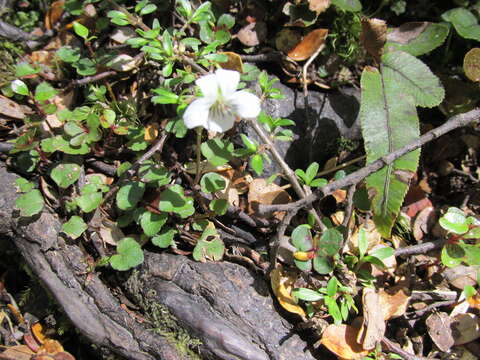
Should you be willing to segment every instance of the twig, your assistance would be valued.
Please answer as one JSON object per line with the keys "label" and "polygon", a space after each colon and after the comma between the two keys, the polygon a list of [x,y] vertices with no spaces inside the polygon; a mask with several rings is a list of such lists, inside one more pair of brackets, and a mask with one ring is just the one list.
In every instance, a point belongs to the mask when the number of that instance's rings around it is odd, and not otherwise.
{"label": "twig", "polygon": [[240,55],[242,61],[251,62],[279,62],[284,56],[283,54],[277,51],[274,51],[270,52],[253,55]]}
{"label": "twig", "polygon": [[411,354],[407,352],[385,337],[381,340],[382,345],[386,350],[397,354],[401,356],[403,359],[408,360],[423,360],[426,359],[422,357],[418,357],[415,355]]}
{"label": "twig", "polygon": [[408,256],[412,255],[425,254],[430,251],[441,248],[444,245],[445,241],[444,239],[439,239],[441,240],[437,240],[420,244],[410,246],[402,248],[396,249],[394,255],[397,256]]}
{"label": "twig", "polygon": [[266,215],[278,211],[291,211],[305,207],[318,200],[332,193],[336,190],[358,183],[371,174],[392,163],[398,158],[449,132],[456,129],[467,125],[474,121],[479,119],[480,115],[480,107],[465,113],[456,115],[452,117],[442,125],[426,133],[416,140],[409,144],[389,154],[384,156],[361,169],[354,172],[339,180],[333,182],[317,189],[313,194],[295,202],[289,204],[267,205],[259,205],[259,214]]}
{"label": "twig", "polygon": [[471,174],[468,173],[464,171],[455,168],[451,170],[453,171],[452,172],[456,174],[465,176],[469,178],[472,182],[477,183],[480,181]]}
{"label": "twig", "polygon": [[344,212],[344,219],[342,223],[342,227],[345,228],[345,234],[344,234],[342,243],[340,247],[340,252],[342,252],[346,241],[349,236],[349,227],[348,225],[352,216],[353,210],[353,200],[356,189],[356,184],[349,186],[349,188],[347,194],[347,205]]}
{"label": "twig", "polygon": [[342,169],[360,161],[364,160],[366,157],[366,155],[362,155],[364,156],[361,156],[341,164],[329,169],[319,172],[318,172],[316,177],[320,177]]}
{"label": "twig", "polygon": [[[294,172],[284,160],[269,137],[268,137],[263,128],[256,120],[252,120],[251,124],[253,128],[261,139],[268,147],[270,152],[275,160],[280,166],[288,179],[297,195],[302,198],[306,198],[307,195],[298,181]],[[314,209],[308,210],[315,218],[321,230],[324,231],[327,229]]]}
{"label": "twig", "polygon": [[293,217],[296,215],[297,211],[294,211],[287,213],[281,222],[277,230],[276,235],[272,237],[269,243],[270,251],[270,266],[267,272],[271,271],[277,267],[277,260],[278,252],[284,236],[285,231],[290,223]]}
{"label": "twig", "polygon": [[406,313],[404,316],[409,319],[411,319],[421,317],[432,310],[437,308],[446,306],[450,306],[457,303],[457,300],[448,300],[444,301],[440,301],[429,305],[424,308],[410,312]]}
{"label": "twig", "polygon": [[92,76],[88,76],[81,79],[76,80],[72,80],[63,91],[63,93],[65,93],[72,89],[73,87],[80,86],[99,81],[109,77],[117,74],[117,72],[115,71],[106,71]]}

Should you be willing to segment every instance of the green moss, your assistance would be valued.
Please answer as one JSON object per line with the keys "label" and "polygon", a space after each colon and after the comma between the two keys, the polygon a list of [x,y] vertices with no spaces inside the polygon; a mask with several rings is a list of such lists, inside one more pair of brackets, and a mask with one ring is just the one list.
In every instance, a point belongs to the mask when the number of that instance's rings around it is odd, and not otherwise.
{"label": "green moss", "polygon": [[126,284],[129,291],[133,296],[135,301],[143,310],[146,316],[153,324],[152,330],[156,333],[164,337],[176,347],[179,352],[188,356],[188,358],[195,360],[203,359],[198,354],[197,348],[203,343],[200,340],[193,337],[179,324],[177,320],[166,307],[151,300],[155,295],[155,290],[150,290],[144,297],[141,293],[140,288],[144,284],[139,277],[140,275],[138,271],[133,271]]}

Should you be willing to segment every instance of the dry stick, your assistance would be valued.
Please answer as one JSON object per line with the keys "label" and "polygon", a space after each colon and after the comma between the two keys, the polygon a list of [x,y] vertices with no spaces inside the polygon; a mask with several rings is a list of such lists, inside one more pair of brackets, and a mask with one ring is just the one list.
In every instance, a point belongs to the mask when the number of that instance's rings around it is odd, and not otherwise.
{"label": "dry stick", "polygon": [[412,255],[425,254],[429,252],[430,251],[441,248],[445,243],[445,239],[439,239],[441,240],[437,240],[420,244],[410,246],[402,248],[396,249],[394,254],[396,257],[399,256],[408,256]]}
{"label": "dry stick", "polygon": [[393,352],[401,356],[403,359],[408,360],[423,360],[424,358],[411,354],[407,352],[385,337],[381,340],[382,345],[388,350],[388,351]]}
{"label": "dry stick", "polygon": [[341,179],[316,189],[314,193],[302,199],[292,203],[287,204],[269,205],[260,205],[258,210],[261,215],[266,215],[278,211],[291,211],[300,209],[309,205],[315,201],[333,193],[336,190],[358,183],[371,174],[392,163],[400,157],[449,132],[456,129],[467,125],[480,118],[480,107],[465,113],[456,115],[452,117],[442,125],[426,133],[416,140],[409,144],[389,154],[384,156],[361,169],[354,172]]}
{"label": "dry stick", "polygon": [[[269,150],[275,160],[280,166],[288,179],[297,195],[302,198],[305,198],[307,195],[298,181],[294,172],[284,160],[269,137],[265,132],[262,126],[254,119],[251,123],[253,128],[264,143],[268,145]],[[313,215],[322,231],[326,231],[326,227],[321,220],[317,213],[314,209],[310,209],[309,213]]]}
{"label": "dry stick", "polygon": [[360,161],[361,161],[366,158],[366,155],[364,155],[353,159],[341,164],[334,167],[317,173],[316,177],[320,177],[342,169]]}
{"label": "dry stick", "polygon": [[353,211],[353,205],[354,201],[353,200],[356,189],[356,184],[354,184],[349,187],[347,194],[347,204],[346,208],[344,212],[344,219],[342,223],[342,225],[346,230],[342,243],[340,247],[340,252],[344,251],[342,250],[349,235],[349,232],[348,225],[350,221]]}
{"label": "dry stick", "polygon": [[102,80],[106,78],[117,74],[117,72],[115,71],[106,71],[92,76],[88,76],[81,79],[76,80],[72,80],[62,92],[66,93],[74,87],[84,85]]}
{"label": "dry stick", "polygon": [[273,51],[271,52],[258,54],[256,55],[240,55],[242,61],[249,62],[280,62],[281,60],[284,56],[281,52]]}

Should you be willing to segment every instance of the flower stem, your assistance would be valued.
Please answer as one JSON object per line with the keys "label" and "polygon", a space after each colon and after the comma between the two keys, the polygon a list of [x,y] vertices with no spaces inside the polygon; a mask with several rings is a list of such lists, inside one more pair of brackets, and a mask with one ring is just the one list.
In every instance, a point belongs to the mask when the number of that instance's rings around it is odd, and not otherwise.
{"label": "flower stem", "polygon": [[196,148],[196,155],[197,153],[196,162],[196,175],[194,181],[194,185],[198,184],[200,177],[201,173],[200,169],[201,157],[201,148],[200,150],[201,145],[202,131],[202,127],[197,127],[196,130],[197,135]]}

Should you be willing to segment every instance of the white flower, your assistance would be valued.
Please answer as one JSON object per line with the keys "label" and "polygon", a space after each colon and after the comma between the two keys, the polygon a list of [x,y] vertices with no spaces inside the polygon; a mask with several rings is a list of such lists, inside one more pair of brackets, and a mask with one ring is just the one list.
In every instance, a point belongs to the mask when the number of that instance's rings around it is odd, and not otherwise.
{"label": "white flower", "polygon": [[219,69],[213,74],[206,75],[196,80],[196,84],[200,87],[203,97],[194,100],[187,108],[183,115],[183,119],[187,128],[194,128],[200,126],[210,131],[220,132],[224,132],[232,128],[236,117],[247,118],[256,118],[260,112],[260,99],[255,95],[244,90],[236,91],[240,78],[239,72],[229,70]]}

